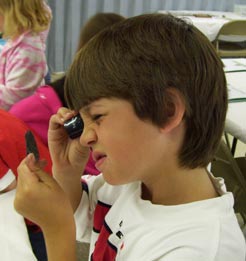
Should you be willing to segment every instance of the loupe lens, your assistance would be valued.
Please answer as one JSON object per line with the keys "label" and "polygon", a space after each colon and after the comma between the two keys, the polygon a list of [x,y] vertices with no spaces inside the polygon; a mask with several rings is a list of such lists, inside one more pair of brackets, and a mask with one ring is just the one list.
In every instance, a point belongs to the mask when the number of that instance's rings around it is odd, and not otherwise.
{"label": "loupe lens", "polygon": [[68,134],[71,139],[74,139],[78,137],[82,134],[84,126],[83,121],[79,114],[77,115],[71,119],[70,119],[64,123],[64,127],[66,130]]}

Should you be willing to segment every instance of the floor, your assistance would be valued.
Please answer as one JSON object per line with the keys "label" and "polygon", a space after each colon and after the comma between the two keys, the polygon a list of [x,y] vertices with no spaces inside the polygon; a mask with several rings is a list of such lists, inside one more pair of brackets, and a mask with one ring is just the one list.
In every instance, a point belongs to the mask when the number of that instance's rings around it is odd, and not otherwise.
{"label": "floor", "polygon": [[88,260],[89,252],[89,244],[85,243],[77,242],[77,260],[80,261],[86,261]]}

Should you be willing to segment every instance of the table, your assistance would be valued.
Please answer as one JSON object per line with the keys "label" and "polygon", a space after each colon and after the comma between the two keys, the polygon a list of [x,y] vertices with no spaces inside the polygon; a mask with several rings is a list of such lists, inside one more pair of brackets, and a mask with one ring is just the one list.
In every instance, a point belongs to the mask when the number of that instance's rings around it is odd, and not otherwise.
{"label": "table", "polygon": [[[241,141],[246,144],[246,98],[244,101],[236,102],[229,102],[228,110],[226,118],[225,129],[225,131],[231,135],[235,138]],[[239,72],[228,72],[226,73],[226,77],[228,84],[235,86],[246,93],[246,71],[243,71]]]}
{"label": "table", "polygon": [[169,13],[175,16],[185,19],[185,20],[189,21],[201,31],[210,41],[214,41],[221,27],[226,23],[233,20],[246,20],[246,16],[244,16],[231,12],[208,11],[204,11],[198,10],[200,11],[176,10],[160,10],[157,12],[162,13]]}

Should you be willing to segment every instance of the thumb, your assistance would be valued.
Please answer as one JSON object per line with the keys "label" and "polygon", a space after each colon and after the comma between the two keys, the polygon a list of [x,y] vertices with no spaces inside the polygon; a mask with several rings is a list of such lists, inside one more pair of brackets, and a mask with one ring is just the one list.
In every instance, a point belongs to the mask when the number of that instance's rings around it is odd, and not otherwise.
{"label": "thumb", "polygon": [[32,152],[31,155],[30,153],[26,158],[26,163],[29,168],[36,176],[39,180],[41,182],[48,183],[52,182],[53,178],[47,173],[43,170],[44,162],[42,161],[36,161],[34,156]]}

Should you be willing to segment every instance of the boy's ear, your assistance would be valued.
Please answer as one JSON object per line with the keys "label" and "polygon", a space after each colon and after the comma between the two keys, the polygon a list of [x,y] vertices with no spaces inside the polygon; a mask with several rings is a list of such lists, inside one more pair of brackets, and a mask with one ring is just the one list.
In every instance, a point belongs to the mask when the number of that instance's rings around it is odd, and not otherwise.
{"label": "boy's ear", "polygon": [[167,120],[162,128],[162,131],[167,133],[168,132],[172,131],[174,129],[179,125],[180,125],[183,119],[185,112],[186,108],[184,99],[182,95],[177,89],[173,88],[170,88],[166,91],[168,92],[169,100],[167,106]]}

